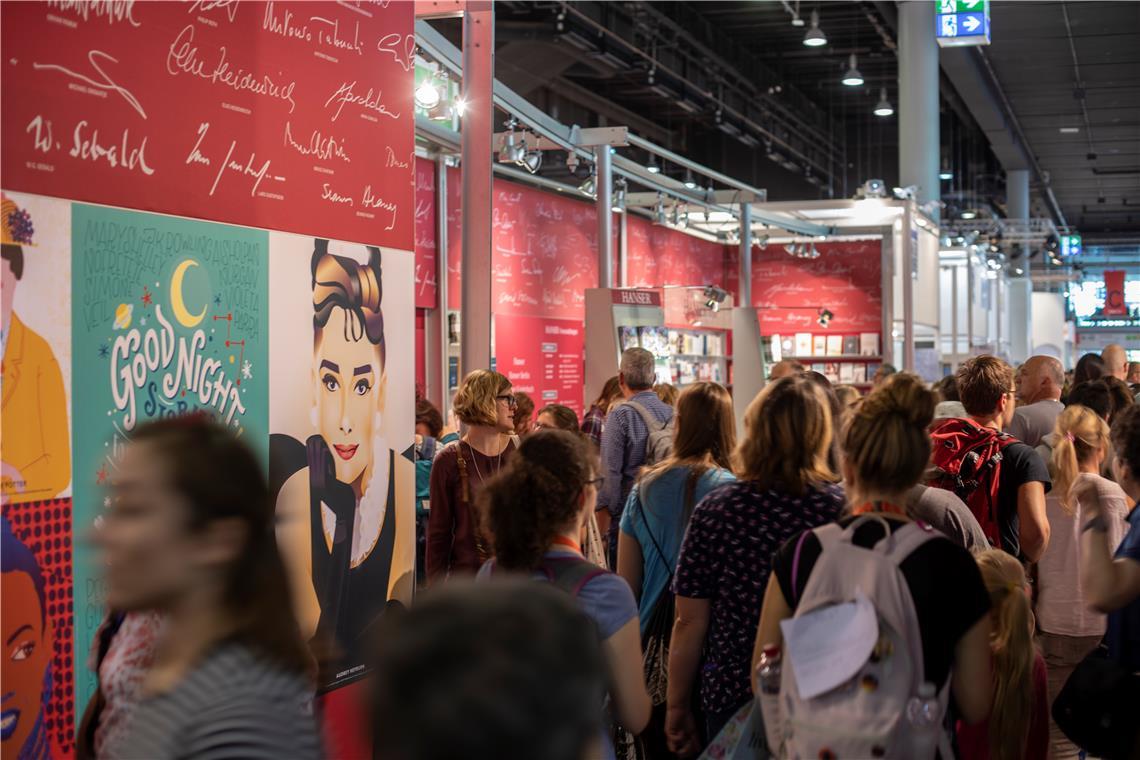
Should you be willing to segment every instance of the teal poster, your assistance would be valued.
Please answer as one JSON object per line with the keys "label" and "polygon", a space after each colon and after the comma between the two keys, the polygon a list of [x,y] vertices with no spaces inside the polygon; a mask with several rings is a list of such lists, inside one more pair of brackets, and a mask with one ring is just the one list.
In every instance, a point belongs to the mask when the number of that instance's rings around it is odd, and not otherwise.
{"label": "teal poster", "polygon": [[268,232],[246,228],[79,204],[72,205],[72,244],[73,500],[75,543],[74,579],[76,703],[83,705],[96,685],[86,665],[90,642],[104,615],[103,595],[92,549],[86,538],[104,505],[104,487],[114,476],[117,456],[135,428],[150,418],[206,412],[264,454],[268,439]]}

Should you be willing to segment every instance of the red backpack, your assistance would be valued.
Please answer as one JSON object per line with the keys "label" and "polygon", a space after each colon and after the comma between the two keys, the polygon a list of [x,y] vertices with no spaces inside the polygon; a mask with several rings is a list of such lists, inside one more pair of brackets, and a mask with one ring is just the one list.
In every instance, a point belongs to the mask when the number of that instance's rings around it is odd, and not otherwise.
{"label": "red backpack", "polygon": [[1002,547],[997,508],[1001,464],[1005,447],[1017,440],[1013,436],[977,424],[967,419],[951,418],[938,425],[931,433],[933,449],[931,462],[933,469],[929,476],[928,485],[953,492],[967,504],[992,546]]}

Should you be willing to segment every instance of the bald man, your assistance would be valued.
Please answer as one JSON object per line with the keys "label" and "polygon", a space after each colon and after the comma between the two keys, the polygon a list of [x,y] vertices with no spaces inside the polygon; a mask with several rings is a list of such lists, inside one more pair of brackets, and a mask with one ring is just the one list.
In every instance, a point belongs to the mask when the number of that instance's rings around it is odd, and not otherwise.
{"label": "bald man", "polygon": [[1117,344],[1109,344],[1102,351],[1101,357],[1105,365],[1106,374],[1125,380],[1128,365],[1126,353],[1123,347]]}
{"label": "bald man", "polygon": [[769,379],[774,381],[782,378],[804,373],[806,368],[797,361],[791,360],[783,360],[774,364],[770,370]]}
{"label": "bald man", "polygon": [[1032,447],[1038,446],[1044,436],[1052,433],[1057,419],[1064,407],[1060,400],[1064,383],[1064,371],[1060,361],[1050,356],[1038,355],[1029,358],[1022,366],[1018,376],[1017,394],[1020,401],[1006,432]]}

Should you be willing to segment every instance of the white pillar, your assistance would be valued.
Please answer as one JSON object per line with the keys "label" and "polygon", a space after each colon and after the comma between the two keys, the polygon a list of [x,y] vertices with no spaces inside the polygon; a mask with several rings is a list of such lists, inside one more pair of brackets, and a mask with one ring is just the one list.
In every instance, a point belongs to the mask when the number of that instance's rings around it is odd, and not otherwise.
{"label": "white pillar", "polygon": [[[940,200],[939,162],[940,155],[939,118],[939,56],[935,36],[935,3],[929,0],[906,0],[899,3],[899,169],[901,186],[918,185],[917,199],[920,206],[930,200]],[[936,207],[932,215],[935,222],[939,222],[940,214]]]}
{"label": "white pillar", "polygon": [[[1022,268],[1022,274],[1018,275],[1015,270],[1010,272],[1010,295],[1008,302],[1010,317],[1009,341],[1012,361],[1021,362],[1028,358],[1032,349],[1032,284],[1029,276],[1028,245],[1018,242],[1014,247],[1006,247],[1011,257],[1016,256],[1012,266]],[[1030,215],[1029,196],[1029,169],[1012,169],[1006,171],[1007,215],[1012,220],[1028,220]]]}
{"label": "white pillar", "polygon": [[602,145],[595,148],[595,163],[596,173],[595,182],[597,219],[598,223],[598,267],[599,287],[610,288],[614,287],[613,268],[613,226],[612,197],[613,188],[612,179],[612,160],[610,145]]}

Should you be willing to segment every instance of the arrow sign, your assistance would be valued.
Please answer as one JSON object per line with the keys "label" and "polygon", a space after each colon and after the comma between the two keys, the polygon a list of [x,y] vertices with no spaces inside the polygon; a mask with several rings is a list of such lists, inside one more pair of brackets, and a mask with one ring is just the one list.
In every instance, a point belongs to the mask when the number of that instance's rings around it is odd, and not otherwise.
{"label": "arrow sign", "polygon": [[983,23],[981,19],[975,14],[966,14],[962,25],[966,31],[971,33],[976,31]]}
{"label": "arrow sign", "polygon": [[981,4],[982,4],[983,0],[960,0],[959,8],[968,11],[972,11],[976,8]]}

